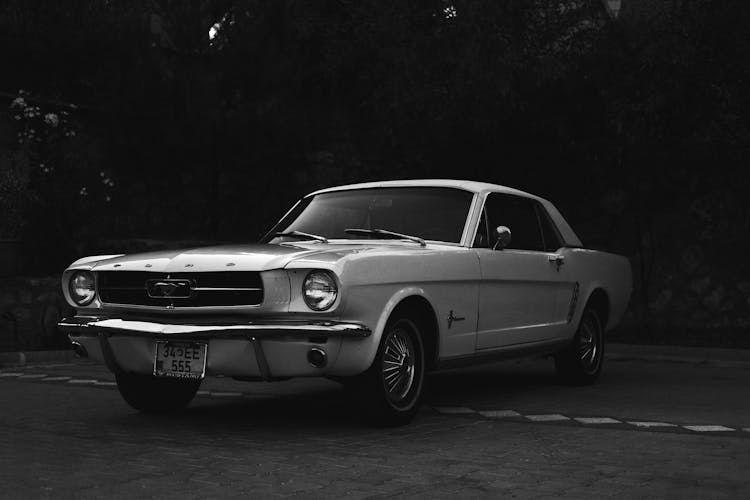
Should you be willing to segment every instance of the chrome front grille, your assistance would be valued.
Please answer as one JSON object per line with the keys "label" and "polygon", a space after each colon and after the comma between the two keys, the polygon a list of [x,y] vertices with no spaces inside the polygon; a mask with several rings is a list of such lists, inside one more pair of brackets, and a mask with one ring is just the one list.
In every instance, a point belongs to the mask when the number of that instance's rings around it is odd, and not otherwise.
{"label": "chrome front grille", "polygon": [[186,307],[219,306],[260,305],[263,299],[263,288],[260,273],[240,271],[180,273],[168,273],[133,271],[101,271],[96,273],[99,297],[103,303],[114,304],[171,307],[177,308]]}

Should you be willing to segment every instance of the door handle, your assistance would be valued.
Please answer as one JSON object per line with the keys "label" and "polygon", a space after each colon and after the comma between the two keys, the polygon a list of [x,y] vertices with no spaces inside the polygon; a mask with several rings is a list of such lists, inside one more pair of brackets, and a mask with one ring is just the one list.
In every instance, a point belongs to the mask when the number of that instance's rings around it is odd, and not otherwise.
{"label": "door handle", "polygon": [[565,259],[564,256],[557,254],[553,254],[555,255],[549,255],[548,259],[550,263],[552,263],[556,264],[556,267],[558,271],[563,264]]}

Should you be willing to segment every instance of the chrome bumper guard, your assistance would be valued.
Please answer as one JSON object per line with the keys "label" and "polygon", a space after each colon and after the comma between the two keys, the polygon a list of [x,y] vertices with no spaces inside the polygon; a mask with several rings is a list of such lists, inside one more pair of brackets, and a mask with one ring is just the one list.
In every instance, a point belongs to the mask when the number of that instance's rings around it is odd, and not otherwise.
{"label": "chrome bumper guard", "polygon": [[159,340],[183,340],[187,341],[233,338],[252,342],[260,371],[264,379],[271,380],[271,374],[259,339],[273,339],[336,336],[354,338],[364,338],[371,335],[371,330],[363,324],[332,321],[280,320],[269,320],[262,323],[249,322],[245,324],[170,324],[91,316],[77,316],[72,318],[65,318],[58,323],[58,328],[69,336],[98,337],[104,359],[107,366],[114,374],[123,372],[117,363],[110,345],[109,337],[115,335],[145,336]]}

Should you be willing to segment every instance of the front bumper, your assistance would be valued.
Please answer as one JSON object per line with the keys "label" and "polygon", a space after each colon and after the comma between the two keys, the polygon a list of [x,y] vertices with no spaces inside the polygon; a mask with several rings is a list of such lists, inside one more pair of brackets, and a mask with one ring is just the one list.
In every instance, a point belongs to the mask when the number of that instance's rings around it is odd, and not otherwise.
{"label": "front bumper", "polygon": [[[371,330],[364,325],[354,322],[269,320],[257,322],[222,324],[176,324],[92,316],[78,316],[61,320],[58,324],[59,329],[66,334],[72,342],[83,347],[89,356],[105,363],[112,372],[152,373],[157,341],[199,341],[207,343],[206,374],[239,377],[258,377],[266,380],[298,376],[318,376],[335,373],[336,362],[343,343],[359,341],[371,335]],[[311,348],[324,349],[328,360],[326,366],[316,367],[307,362],[307,355]]]}

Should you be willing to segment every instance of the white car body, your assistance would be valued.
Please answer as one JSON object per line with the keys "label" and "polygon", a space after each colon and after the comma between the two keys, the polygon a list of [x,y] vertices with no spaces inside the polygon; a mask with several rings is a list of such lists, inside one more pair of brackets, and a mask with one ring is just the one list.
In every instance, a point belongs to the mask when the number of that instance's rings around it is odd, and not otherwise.
{"label": "white car body", "polygon": [[[77,309],[77,317],[64,320],[59,324],[79,350],[119,371],[148,374],[154,371],[155,341],[172,338],[195,338],[207,341],[206,375],[217,374],[242,378],[274,379],[301,376],[352,376],[365,372],[374,361],[386,325],[394,309],[408,299],[428,311],[432,321],[425,357],[428,369],[471,363],[484,358],[556,351],[572,341],[585,306],[595,300],[605,332],[617,325],[625,311],[631,291],[631,270],[626,258],[608,253],[586,249],[554,205],[542,198],[507,187],[478,182],[447,180],[411,180],[370,183],[336,187],[312,193],[306,197],[339,191],[405,187],[452,188],[469,192],[472,197],[460,241],[455,243],[427,240],[424,246],[407,239],[335,239],[209,247],[189,250],[89,257],[74,262],[63,274],[63,290],[68,301]],[[67,283],[75,272],[84,270],[92,273],[134,271],[156,273],[258,272],[262,281],[263,297],[261,304],[193,307],[115,304],[103,303],[100,294],[86,307],[76,305]],[[551,252],[474,247],[486,198],[493,192],[532,201],[546,212],[555,228],[561,244]],[[338,295],[330,310],[316,312],[306,305],[302,292],[303,281],[310,270],[327,270],[337,279]],[[326,364],[313,367],[306,354],[313,348],[325,350]]]}

